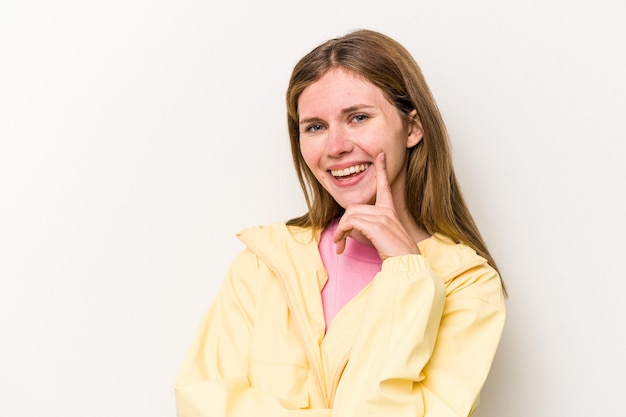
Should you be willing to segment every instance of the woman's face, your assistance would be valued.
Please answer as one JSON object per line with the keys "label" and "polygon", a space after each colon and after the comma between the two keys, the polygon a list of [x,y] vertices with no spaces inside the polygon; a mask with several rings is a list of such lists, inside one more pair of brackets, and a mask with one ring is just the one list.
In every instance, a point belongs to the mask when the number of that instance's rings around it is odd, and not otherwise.
{"label": "woman's face", "polygon": [[298,101],[300,134],[300,149],[305,162],[319,182],[343,208],[356,204],[374,204],[376,196],[376,176],[374,162],[377,154],[384,151],[386,158],[386,170],[396,210],[404,209],[404,192],[406,177],[406,162],[408,149],[418,143],[422,136],[421,126],[417,120],[409,126],[403,122],[399,112],[385,97],[381,89],[371,83],[340,68],[335,68],[327,72],[322,78],[305,88]]}

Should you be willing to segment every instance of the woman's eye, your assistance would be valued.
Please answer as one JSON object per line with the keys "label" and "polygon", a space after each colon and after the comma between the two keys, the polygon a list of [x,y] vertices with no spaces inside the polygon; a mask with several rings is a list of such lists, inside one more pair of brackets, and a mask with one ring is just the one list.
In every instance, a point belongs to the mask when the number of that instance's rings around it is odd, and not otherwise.
{"label": "woman's eye", "polygon": [[368,116],[364,114],[356,114],[352,119],[354,122],[359,123],[364,121],[368,119]]}
{"label": "woman's eye", "polygon": [[319,124],[312,124],[308,126],[307,126],[305,130],[307,132],[315,132],[319,131],[323,129],[323,125]]}

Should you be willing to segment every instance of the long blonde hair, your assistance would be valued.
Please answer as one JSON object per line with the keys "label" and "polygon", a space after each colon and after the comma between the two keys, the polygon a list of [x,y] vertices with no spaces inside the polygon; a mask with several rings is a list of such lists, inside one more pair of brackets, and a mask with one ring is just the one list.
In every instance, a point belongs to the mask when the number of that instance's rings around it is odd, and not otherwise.
{"label": "long blonde hair", "polygon": [[331,221],[343,214],[343,209],[321,185],[305,163],[300,150],[298,100],[304,89],[319,79],[332,68],[341,68],[362,77],[381,89],[388,101],[398,109],[405,122],[409,123],[409,114],[415,109],[423,130],[423,139],[409,150],[405,195],[408,209],[418,225],[430,233],[440,233],[471,247],[497,270],[496,264],[489,252],[465,203],[454,173],[447,131],[440,112],[418,65],[408,51],[396,41],[386,35],[370,30],[358,30],[341,37],[324,42],[302,58],[294,67],[286,95],[288,126],[293,160],[308,207],[308,213],[290,220],[287,224],[323,228]]}

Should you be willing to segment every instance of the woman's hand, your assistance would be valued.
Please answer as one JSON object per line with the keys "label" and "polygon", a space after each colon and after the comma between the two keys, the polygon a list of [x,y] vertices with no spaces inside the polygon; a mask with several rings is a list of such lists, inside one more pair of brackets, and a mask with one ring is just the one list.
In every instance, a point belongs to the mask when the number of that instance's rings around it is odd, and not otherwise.
{"label": "woman's hand", "polygon": [[382,260],[392,256],[397,256],[420,253],[415,240],[413,240],[399,219],[394,204],[390,185],[387,178],[385,156],[382,152],[376,156],[375,165],[377,187],[375,205],[360,204],[347,207],[346,211],[338,223],[333,239],[337,246],[337,253],[340,254],[344,251],[347,237],[354,233],[358,232],[371,242],[378,252]]}

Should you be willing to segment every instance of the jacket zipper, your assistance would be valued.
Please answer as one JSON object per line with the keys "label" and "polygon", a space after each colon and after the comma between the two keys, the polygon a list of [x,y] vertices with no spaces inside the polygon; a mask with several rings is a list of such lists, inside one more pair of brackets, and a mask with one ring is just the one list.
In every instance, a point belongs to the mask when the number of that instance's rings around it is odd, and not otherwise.
{"label": "jacket zipper", "polygon": [[329,402],[331,409],[334,405],[334,400],[335,396],[341,376],[342,376],[348,361],[351,352],[350,348],[345,354],[338,366],[332,381],[330,397]]}

